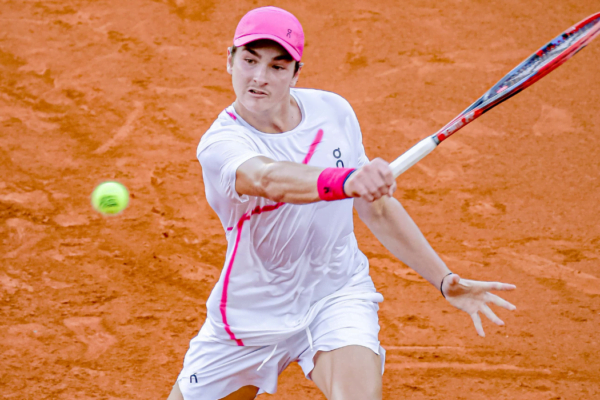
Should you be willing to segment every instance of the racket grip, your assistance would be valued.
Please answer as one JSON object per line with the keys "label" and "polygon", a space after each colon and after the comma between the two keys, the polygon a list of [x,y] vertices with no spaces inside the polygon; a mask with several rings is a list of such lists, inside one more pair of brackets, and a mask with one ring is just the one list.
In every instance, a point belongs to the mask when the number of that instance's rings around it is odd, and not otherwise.
{"label": "racket grip", "polygon": [[395,160],[389,164],[395,178],[407,170],[427,155],[437,147],[437,144],[433,137],[427,137],[419,142]]}

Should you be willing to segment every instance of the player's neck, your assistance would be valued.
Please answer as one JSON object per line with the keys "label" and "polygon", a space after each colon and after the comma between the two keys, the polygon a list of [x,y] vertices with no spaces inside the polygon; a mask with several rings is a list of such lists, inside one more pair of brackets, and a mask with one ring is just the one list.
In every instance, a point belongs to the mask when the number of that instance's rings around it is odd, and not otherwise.
{"label": "player's neck", "polygon": [[260,132],[275,134],[291,131],[298,126],[302,119],[301,111],[298,104],[291,94],[288,101],[284,101],[279,105],[263,112],[259,113],[252,112],[247,109],[237,100],[234,103],[234,107],[237,113],[249,124]]}

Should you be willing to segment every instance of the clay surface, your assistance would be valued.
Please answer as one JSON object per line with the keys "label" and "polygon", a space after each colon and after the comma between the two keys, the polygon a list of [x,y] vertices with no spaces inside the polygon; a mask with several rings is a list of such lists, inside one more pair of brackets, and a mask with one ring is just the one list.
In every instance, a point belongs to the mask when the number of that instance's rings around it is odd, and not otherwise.
{"label": "clay surface", "polygon": [[[238,19],[250,8],[274,3],[295,13],[304,25],[307,41],[300,85],[338,92],[352,103],[361,124],[367,155],[391,161],[423,137],[438,130],[532,52],[576,22],[599,10],[598,1],[354,0],[305,1],[117,0],[2,1],[0,7],[0,392],[4,399],[165,399],[179,371],[189,342],[206,318],[205,302],[222,268],[226,243],[221,225],[205,200],[201,170],[194,153],[199,139],[219,113],[235,99],[224,62]],[[381,341],[388,353],[384,384],[384,399],[600,399],[600,220],[598,202],[600,195],[600,68],[599,38],[557,71],[471,124],[398,179],[396,195],[452,270],[467,278],[515,283],[519,289],[505,296],[519,308],[514,312],[495,309],[507,326],[500,328],[485,320],[486,339],[477,337],[469,317],[449,306],[435,289],[387,252],[357,218],[356,229],[360,247],[371,259],[373,280],[385,299],[380,311]],[[91,190],[103,180],[119,180],[133,195],[128,209],[117,217],[102,217],[90,205]],[[325,399],[294,363],[280,378],[276,399]]]}

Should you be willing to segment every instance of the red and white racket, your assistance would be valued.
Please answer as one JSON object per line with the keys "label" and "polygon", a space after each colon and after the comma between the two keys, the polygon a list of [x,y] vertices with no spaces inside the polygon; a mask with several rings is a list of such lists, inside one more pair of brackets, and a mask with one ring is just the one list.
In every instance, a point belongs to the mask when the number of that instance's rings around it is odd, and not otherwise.
{"label": "red and white racket", "polygon": [[486,112],[530,86],[561,65],[583,48],[600,33],[600,13],[596,13],[573,26],[534,53],[510,72],[480,98],[446,125],[433,135],[422,140],[390,164],[395,177],[400,175],[436,148],[440,143],[465,126]]}

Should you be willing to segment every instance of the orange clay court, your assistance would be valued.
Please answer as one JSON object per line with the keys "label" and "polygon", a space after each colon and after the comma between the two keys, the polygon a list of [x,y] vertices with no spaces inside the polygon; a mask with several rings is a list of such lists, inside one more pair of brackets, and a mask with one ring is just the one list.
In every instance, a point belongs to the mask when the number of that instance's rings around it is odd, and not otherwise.
{"label": "orange clay court", "polygon": [[[223,228],[205,200],[201,171],[195,152],[199,139],[219,113],[235,99],[224,59],[238,20],[251,8],[272,4],[293,12],[302,22],[306,35],[305,65],[298,86],[335,91],[350,101],[361,123],[367,155],[391,161],[423,137],[434,133],[532,52],[575,23],[600,10],[598,1],[460,1],[228,1],[69,0],[61,1],[2,1],[0,8],[0,391],[4,399],[166,399],[190,342],[206,316],[205,301],[220,272],[226,252]],[[381,342],[388,352],[383,384],[383,399],[600,399],[600,214],[597,203],[600,196],[600,44],[598,40],[546,78],[462,130],[397,180],[397,196],[449,267],[463,277],[514,283],[519,288],[504,297],[518,307],[514,313],[495,307],[506,328],[484,321],[487,338],[478,337],[468,316],[447,304],[438,291],[389,254],[356,217],[356,232],[360,247],[370,259],[373,281],[386,300],[380,305]],[[119,180],[133,194],[128,210],[115,217],[103,217],[90,207],[90,193],[103,180]],[[276,399],[325,399],[294,363],[281,375]]]}

